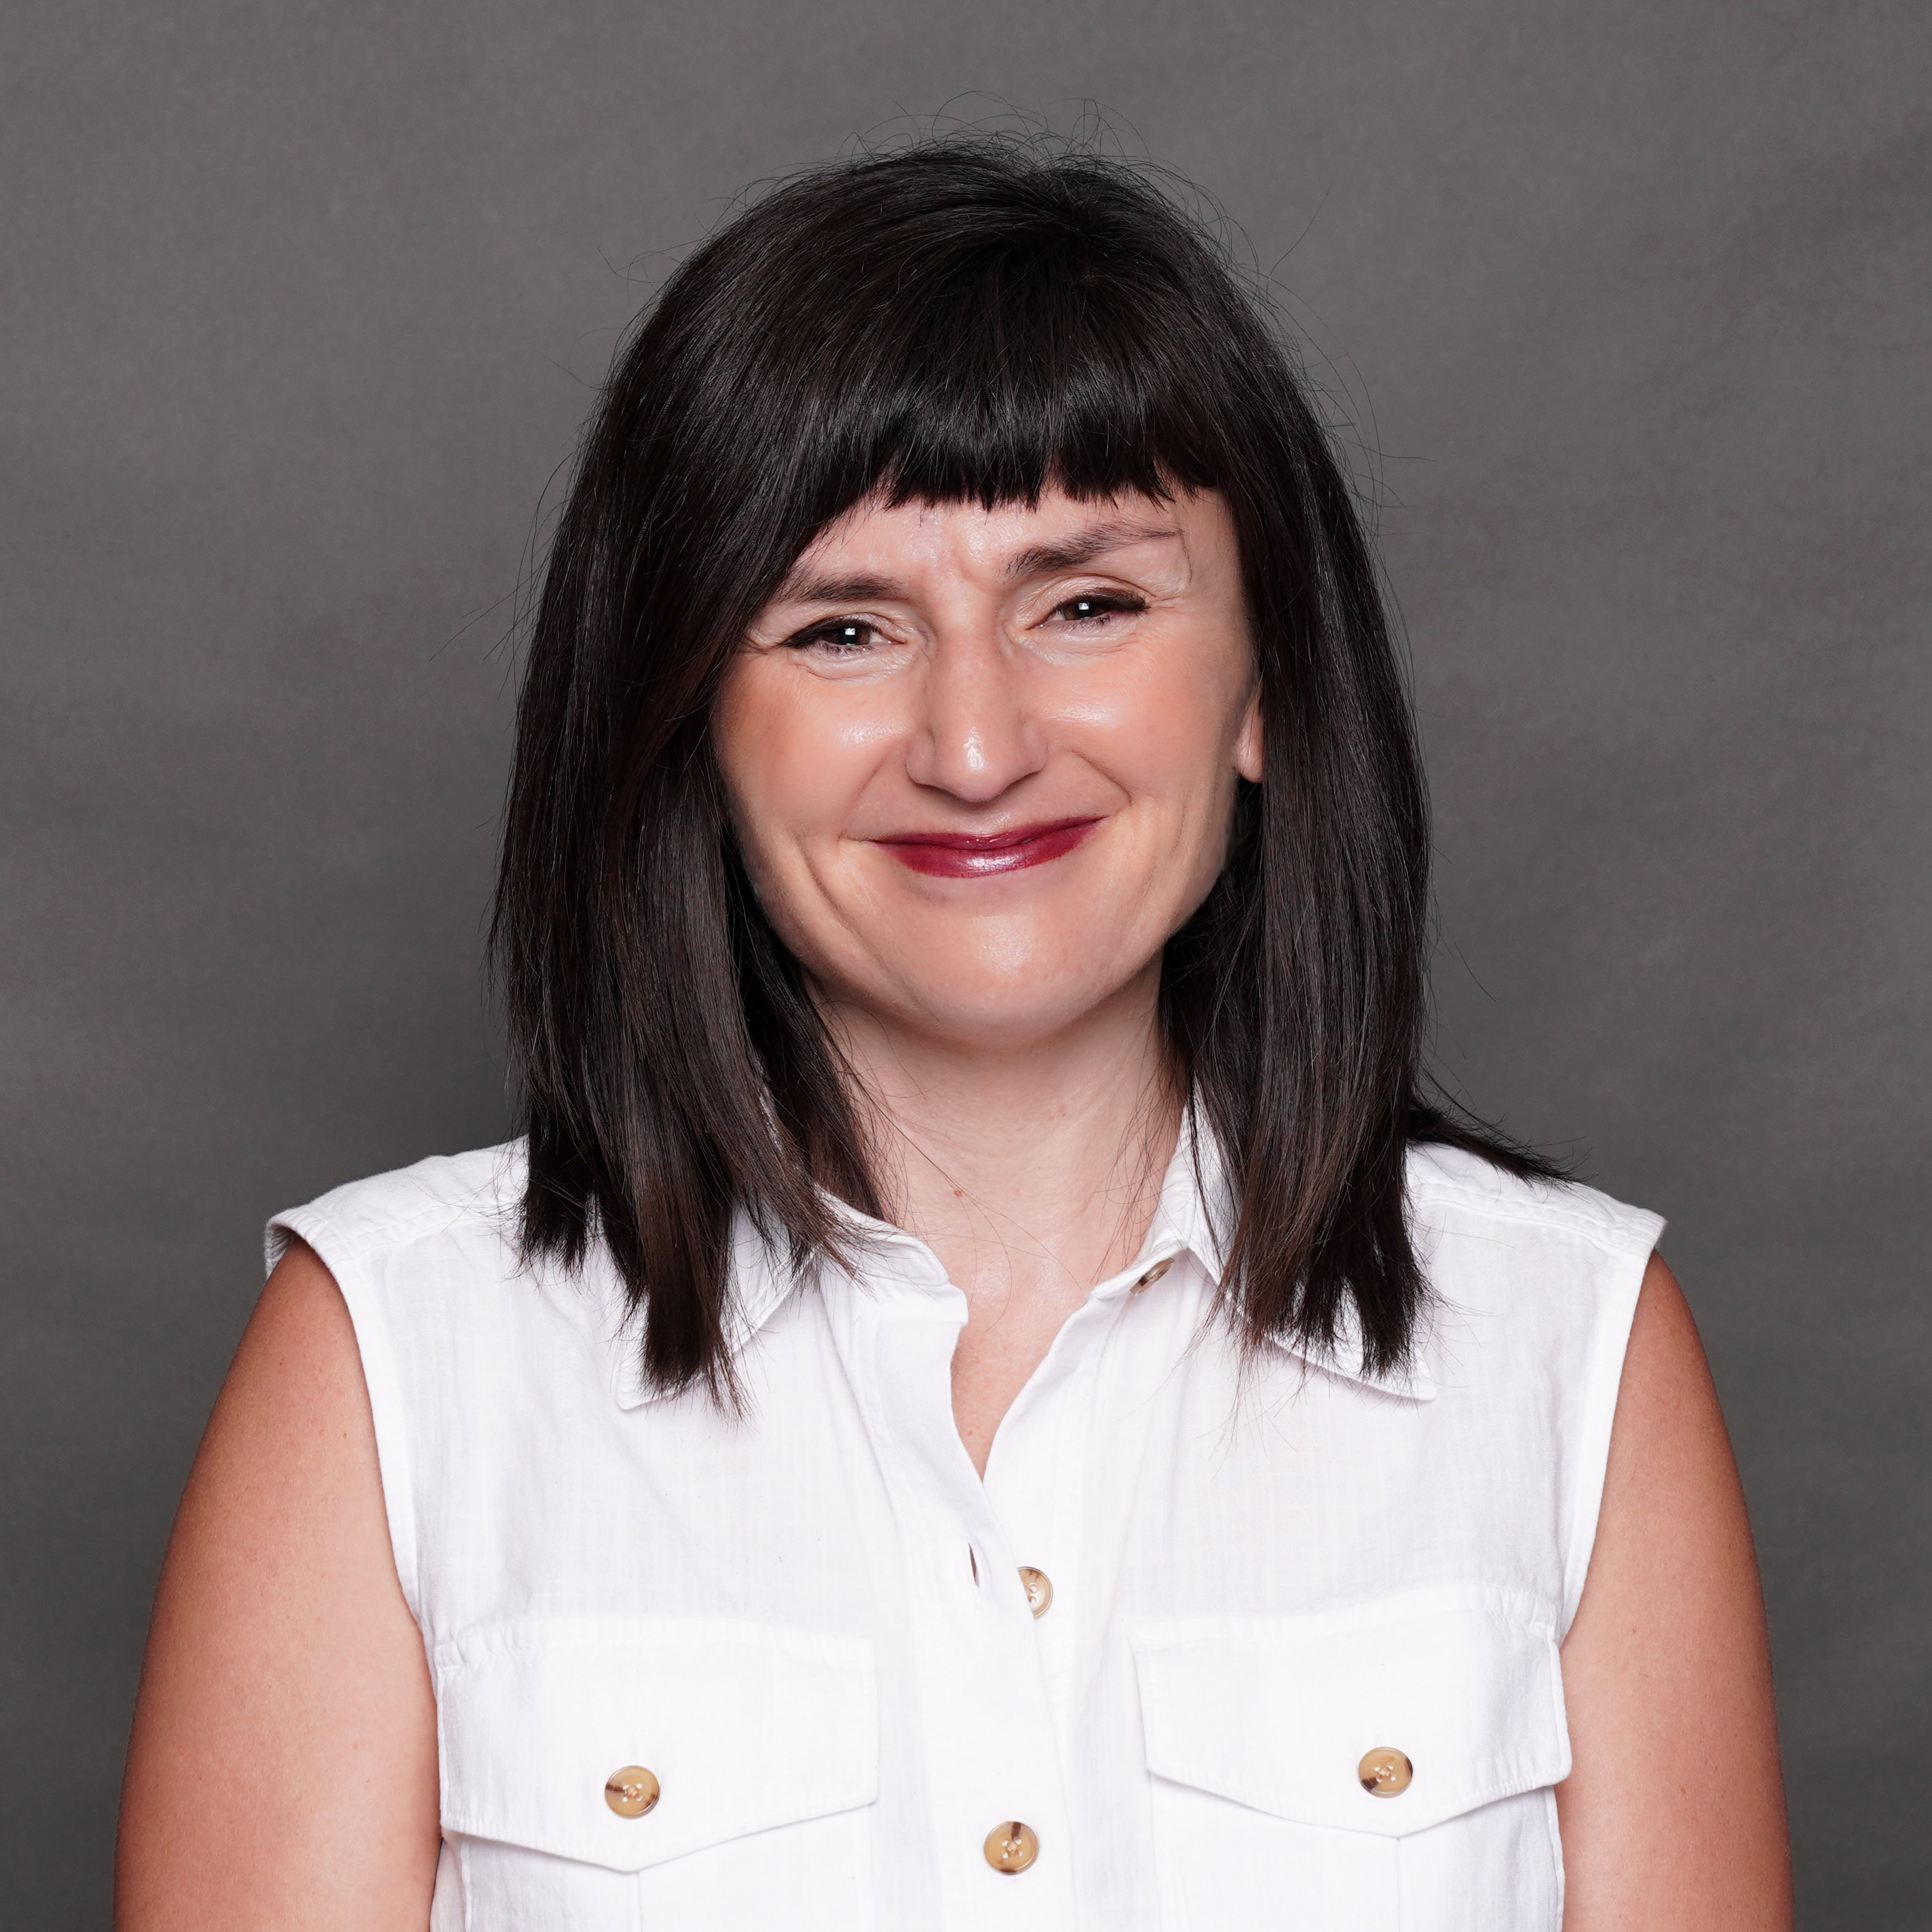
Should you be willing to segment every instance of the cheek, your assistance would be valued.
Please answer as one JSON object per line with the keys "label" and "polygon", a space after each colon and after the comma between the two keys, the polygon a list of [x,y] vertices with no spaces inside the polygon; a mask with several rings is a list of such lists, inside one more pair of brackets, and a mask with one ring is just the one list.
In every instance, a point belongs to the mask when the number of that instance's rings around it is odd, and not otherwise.
{"label": "cheek", "polygon": [[812,843],[836,838],[850,820],[854,804],[878,769],[887,734],[865,716],[865,707],[838,701],[846,694],[798,673],[784,662],[758,657],[742,660],[726,679],[713,715],[712,739],[739,837],[762,889],[788,872]]}
{"label": "cheek", "polygon": [[1198,813],[1216,811],[1232,790],[1244,695],[1216,652],[1184,649],[1150,655],[1105,692],[1095,692],[1080,709],[1077,724],[1094,758],[1126,793],[1152,806],[1168,820],[1190,820]]}

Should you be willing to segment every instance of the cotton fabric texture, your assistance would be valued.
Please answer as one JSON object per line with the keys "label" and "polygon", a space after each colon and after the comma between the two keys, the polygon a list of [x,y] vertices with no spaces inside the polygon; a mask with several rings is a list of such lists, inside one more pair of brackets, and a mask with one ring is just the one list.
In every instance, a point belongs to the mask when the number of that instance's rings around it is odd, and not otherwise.
{"label": "cotton fabric texture", "polygon": [[[742,1221],[733,1253],[746,1414],[646,1388],[614,1271],[595,1252],[581,1276],[518,1267],[514,1239],[524,1162],[516,1144],[442,1159],[344,1187],[270,1223],[270,1264],[294,1234],[314,1246],[340,1283],[361,1346],[398,1574],[425,1642],[437,1701],[443,1843],[432,1922],[435,1932],[1554,1932],[1563,1892],[1552,1787],[1570,1762],[1557,1652],[1585,1582],[1629,1322],[1660,1220],[1583,1188],[1521,1182],[1463,1153],[1420,1148],[1410,1156],[1411,1217],[1436,1298],[1408,1373],[1371,1375],[1349,1339],[1325,1360],[1278,1346],[1246,1369],[1213,1305],[1219,1172],[1184,1136],[1141,1256],[1072,1316],[998,1430],[982,1484],[956,1432],[949,1366],[967,1302],[922,1243],[854,1216],[862,1259],[794,1274]],[[606,1779],[632,1765],[656,1774],[662,1796],[644,1816],[620,1816],[605,1801]],[[1011,1820],[1037,1833],[1038,1857],[1022,1873],[993,1869],[987,1834]],[[1372,1796],[1358,1767],[1380,1747],[1404,1753],[1413,1777],[1396,1796]],[[1045,1571],[1053,1599],[1036,1618],[1018,1574]]]}

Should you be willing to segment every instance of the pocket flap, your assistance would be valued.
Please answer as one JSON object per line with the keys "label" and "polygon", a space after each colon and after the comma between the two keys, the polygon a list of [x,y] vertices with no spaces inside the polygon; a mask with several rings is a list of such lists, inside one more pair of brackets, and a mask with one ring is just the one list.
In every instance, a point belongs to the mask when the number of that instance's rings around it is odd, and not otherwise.
{"label": "pocket flap", "polygon": [[[500,1841],[632,1872],[737,1837],[866,1805],[878,1795],[878,1725],[871,1642],[750,1623],[694,1620],[555,1618],[487,1626],[438,1646],[435,1656],[443,1826],[450,1832]],[[658,1781],[658,1800],[641,1816],[620,1816],[606,1801],[605,1784],[616,1770],[645,1766]]]}
{"label": "pocket flap", "polygon": [[[1344,1610],[1286,1617],[1187,1618],[1138,1623],[1132,1631],[1149,1769],[1156,1775],[1302,1823],[1406,1836],[1493,1800],[1559,1782],[1570,1762],[1555,1632],[1537,1607],[1507,1592],[1450,1586],[1406,1592]],[[1409,1761],[1410,1781],[1396,1796],[1373,1796],[1360,1775],[1365,1756],[1392,1748]]]}

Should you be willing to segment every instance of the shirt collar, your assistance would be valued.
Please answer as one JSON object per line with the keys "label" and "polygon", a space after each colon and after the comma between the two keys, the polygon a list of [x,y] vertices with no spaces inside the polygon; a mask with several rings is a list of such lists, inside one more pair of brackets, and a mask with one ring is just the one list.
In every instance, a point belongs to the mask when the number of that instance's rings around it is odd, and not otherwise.
{"label": "shirt collar", "polygon": [[[1190,1107],[1166,1178],[1139,1266],[1144,1267],[1184,1250],[1192,1255],[1214,1284],[1219,1286],[1238,1206],[1219,1141],[1196,1107]],[[1270,1337],[1272,1346],[1318,1370],[1383,1392],[1420,1401],[1432,1400],[1438,1390],[1431,1361],[1431,1336],[1426,1314],[1418,1328],[1412,1357],[1406,1364],[1380,1371],[1366,1365],[1360,1329],[1352,1303],[1345,1310],[1331,1344],[1324,1350],[1292,1337]]]}
{"label": "shirt collar", "polygon": [[[1236,1208],[1225,1162],[1214,1132],[1191,1106],[1166,1174],[1148,1235],[1132,1266],[1095,1291],[1108,1300],[1128,1292],[1151,1268],[1186,1252],[1192,1256],[1212,1283],[1218,1286]],[[731,1240],[730,1304],[726,1324],[728,1346],[734,1356],[757,1334],[797,1285],[799,1275],[783,1243],[769,1240],[742,1208],[735,1214]],[[1358,1325],[1351,1306],[1325,1351],[1292,1338],[1271,1338],[1274,1346],[1322,1372],[1394,1395],[1426,1402],[1437,1394],[1426,1329],[1418,1330],[1414,1352],[1407,1366],[1378,1371],[1366,1366]],[[828,1196],[827,1205],[866,1246],[892,1250],[894,1264],[925,1286],[944,1286],[945,1273],[929,1249],[914,1237]],[[620,1320],[614,1393],[620,1407],[631,1410],[664,1394],[644,1378],[636,1321],[623,1318],[621,1292],[613,1304]]]}
{"label": "shirt collar", "polygon": [[[725,1338],[728,1355],[734,1359],[764,1325],[795,1286],[797,1273],[783,1244],[768,1239],[742,1206],[734,1213]],[[607,1254],[600,1246],[593,1250],[608,1282],[603,1299],[614,1321],[614,1351],[615,1356],[614,1391],[619,1406],[627,1410],[644,1406],[670,1392],[652,1384],[645,1376],[641,1348],[643,1316],[629,1310]]]}

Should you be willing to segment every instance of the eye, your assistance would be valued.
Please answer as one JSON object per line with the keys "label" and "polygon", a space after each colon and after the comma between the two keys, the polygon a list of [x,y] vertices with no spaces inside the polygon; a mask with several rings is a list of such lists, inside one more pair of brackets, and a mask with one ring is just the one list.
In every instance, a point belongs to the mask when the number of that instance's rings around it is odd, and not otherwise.
{"label": "eye", "polygon": [[1117,615],[1139,614],[1147,608],[1144,600],[1126,592],[1096,592],[1080,593],[1063,602],[1051,614],[1053,618],[1078,624],[1095,623]]}
{"label": "eye", "polygon": [[880,636],[875,627],[866,620],[854,618],[840,618],[820,622],[784,639],[785,648],[816,650],[833,657],[854,656],[874,647]]}

